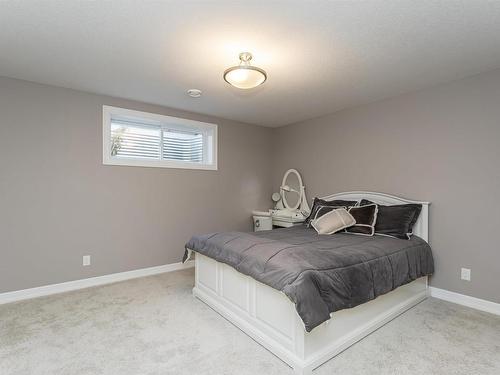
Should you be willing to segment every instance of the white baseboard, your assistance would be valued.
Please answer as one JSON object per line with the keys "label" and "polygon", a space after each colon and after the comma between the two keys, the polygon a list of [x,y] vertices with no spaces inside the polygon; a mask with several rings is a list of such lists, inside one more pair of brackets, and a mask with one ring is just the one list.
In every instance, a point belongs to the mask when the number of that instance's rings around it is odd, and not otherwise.
{"label": "white baseboard", "polygon": [[[111,274],[61,283],[48,285],[10,292],[0,293],[0,305],[13,302],[77,290],[137,278],[185,269],[194,267],[194,261],[188,261],[185,263],[175,263]],[[434,287],[429,287],[430,295],[433,297],[497,315],[500,315],[500,303],[493,302],[461,294]]]}
{"label": "white baseboard", "polygon": [[194,267],[194,261],[189,261],[183,264],[181,263],[176,263],[146,268],[123,272],[94,277],[38,287],[4,293],[0,293],[0,304],[9,303],[34,298],[55,294],[102,285],[131,279],[154,275]]}
{"label": "white baseboard", "polygon": [[483,311],[497,315],[500,315],[500,303],[497,303],[473,297],[457,293],[434,287],[429,287],[431,297],[433,297],[479,310]]}

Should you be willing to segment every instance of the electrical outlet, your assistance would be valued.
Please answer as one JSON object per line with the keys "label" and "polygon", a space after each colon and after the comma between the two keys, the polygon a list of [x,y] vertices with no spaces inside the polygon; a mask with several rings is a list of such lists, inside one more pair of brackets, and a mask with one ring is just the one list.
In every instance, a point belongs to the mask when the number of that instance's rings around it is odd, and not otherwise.
{"label": "electrical outlet", "polygon": [[84,256],[83,257],[83,266],[89,266],[91,263],[91,257],[90,255],[86,255]]}
{"label": "electrical outlet", "polygon": [[471,279],[471,270],[467,268],[461,268],[461,279],[463,280],[470,281]]}

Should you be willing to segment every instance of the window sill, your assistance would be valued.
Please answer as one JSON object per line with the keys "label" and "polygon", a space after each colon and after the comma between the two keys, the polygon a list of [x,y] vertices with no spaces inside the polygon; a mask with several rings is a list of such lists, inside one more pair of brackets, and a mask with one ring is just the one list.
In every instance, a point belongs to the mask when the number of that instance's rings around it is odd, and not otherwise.
{"label": "window sill", "polygon": [[184,169],[203,170],[218,170],[217,164],[198,164],[186,162],[173,161],[145,160],[124,159],[112,158],[108,158],[107,160],[103,160],[103,165],[125,166],[134,167],[141,167],[164,168]]}

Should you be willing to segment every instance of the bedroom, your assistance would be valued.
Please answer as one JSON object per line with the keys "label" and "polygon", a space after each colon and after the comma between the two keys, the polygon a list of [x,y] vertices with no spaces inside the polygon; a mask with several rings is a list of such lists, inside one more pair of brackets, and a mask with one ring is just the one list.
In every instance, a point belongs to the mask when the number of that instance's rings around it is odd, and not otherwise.
{"label": "bedroom", "polygon": [[[500,374],[500,255],[495,233],[500,223],[496,194],[500,189],[500,1],[165,1],[151,2],[123,1],[11,1],[0,2],[0,274],[0,374],[334,374]],[[350,291],[360,284],[358,299],[341,298],[340,282],[331,283],[324,294],[327,312],[313,322],[307,317],[319,315],[320,307],[307,307],[272,280],[265,281],[259,261],[274,267],[272,275],[304,271],[318,253],[326,267],[341,260],[333,244],[350,242],[345,254],[358,253],[356,264],[370,264],[353,284],[345,283],[349,277],[336,274]],[[321,223],[338,214],[353,219],[364,198],[374,203],[364,235],[349,233],[350,226],[331,234],[317,234]],[[247,252],[249,245],[227,247],[208,241],[195,250],[194,260],[182,263],[186,244],[209,234],[238,232],[241,240],[268,242],[275,246]],[[407,222],[401,239],[381,236],[382,213],[392,205],[419,206],[413,227]],[[407,271],[398,261],[387,268],[371,266],[375,258],[391,259],[387,252],[397,243],[404,247],[422,238],[421,255]],[[355,202],[334,207],[315,227],[306,224],[317,197]],[[214,280],[213,295],[196,293],[204,279]],[[226,260],[203,252],[210,247],[227,250]],[[303,182],[282,180],[289,169],[297,170]],[[255,215],[260,225],[271,230],[253,232]],[[301,253],[283,251],[283,244],[293,245]],[[240,310],[225,302],[227,298],[242,304]],[[255,262],[247,269],[238,264],[245,259]],[[406,278],[395,283],[395,270]],[[324,248],[311,248],[318,241]]]}

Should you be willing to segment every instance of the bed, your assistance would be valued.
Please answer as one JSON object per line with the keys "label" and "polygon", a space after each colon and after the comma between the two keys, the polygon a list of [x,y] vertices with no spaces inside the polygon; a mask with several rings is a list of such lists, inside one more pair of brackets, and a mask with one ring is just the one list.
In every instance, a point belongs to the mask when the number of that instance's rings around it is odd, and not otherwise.
{"label": "bed", "polygon": [[421,214],[413,229],[414,235],[409,241],[378,236],[370,237],[340,233],[330,236],[319,236],[311,229],[303,226],[256,233],[227,232],[193,237],[187,244],[187,254],[195,250],[195,284],[193,294],[280,358],[300,374],[306,374],[395,317],[427,297],[427,276],[433,272],[432,254],[428,245],[428,202],[419,202],[375,192],[347,192],[326,196],[325,200],[353,200],[366,199],[382,205],[417,203],[422,205]]}

